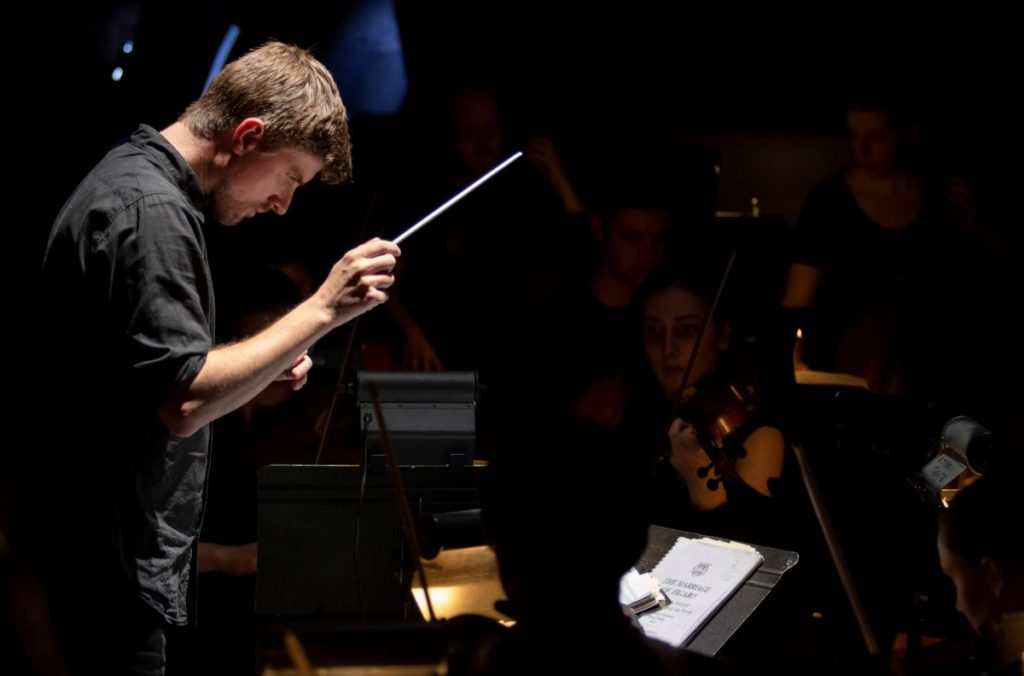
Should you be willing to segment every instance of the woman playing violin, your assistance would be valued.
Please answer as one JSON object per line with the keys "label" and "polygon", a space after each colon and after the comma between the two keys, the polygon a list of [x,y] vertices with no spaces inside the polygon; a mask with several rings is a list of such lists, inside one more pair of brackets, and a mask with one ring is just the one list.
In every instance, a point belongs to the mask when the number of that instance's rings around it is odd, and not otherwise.
{"label": "woman playing violin", "polygon": [[[719,315],[706,322],[714,294],[677,272],[667,269],[654,274],[637,295],[643,321],[643,341],[646,364],[665,397],[661,403],[669,409],[661,424],[667,424],[668,444],[661,443],[663,461],[658,463],[656,490],[656,523],[694,530],[724,526],[720,518],[742,503],[763,505],[772,498],[772,483],[782,475],[785,443],[782,434],[774,427],[760,423],[750,404],[744,400],[750,389],[728,378],[727,353],[730,342],[730,323]],[[707,534],[740,537],[742,533],[702,531]],[[713,519],[698,518],[710,512],[722,512]],[[697,355],[689,363],[698,342]]]}

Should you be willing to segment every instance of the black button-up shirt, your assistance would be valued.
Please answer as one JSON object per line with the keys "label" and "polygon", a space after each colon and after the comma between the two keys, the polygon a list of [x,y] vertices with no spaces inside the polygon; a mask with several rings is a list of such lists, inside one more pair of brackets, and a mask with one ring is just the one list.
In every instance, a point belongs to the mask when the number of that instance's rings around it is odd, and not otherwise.
{"label": "black button-up shirt", "polygon": [[[136,596],[174,625],[187,622],[187,590],[201,518],[209,452],[209,427],[183,439],[169,433],[158,412],[175,387],[188,386],[202,368],[213,342],[214,300],[203,230],[207,198],[195,172],[165,138],[151,127],[141,126],[124,145],[114,148],[84,179],[66,203],[52,228],[43,262],[39,327],[48,357],[44,375],[49,380],[53,426],[36,462],[32,481],[39,484],[32,515],[37,543],[42,541],[52,583],[64,588],[65,597],[86,598],[86,587],[109,585],[114,591]],[[94,595],[100,604],[102,588]]]}

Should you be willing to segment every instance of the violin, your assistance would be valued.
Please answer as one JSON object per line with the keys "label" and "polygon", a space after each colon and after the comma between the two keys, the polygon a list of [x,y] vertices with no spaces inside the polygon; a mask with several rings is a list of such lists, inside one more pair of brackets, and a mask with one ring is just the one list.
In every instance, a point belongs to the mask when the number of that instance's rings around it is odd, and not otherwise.
{"label": "violin", "polygon": [[703,340],[717,309],[737,255],[735,248],[731,253],[710,308],[703,320],[684,372],[681,385],[670,400],[671,420],[679,418],[693,425],[700,443],[710,460],[709,464],[698,469],[697,478],[706,479],[709,490],[716,491],[723,481],[733,481],[739,478],[735,465],[736,460],[747,455],[742,443],[748,434],[738,434],[739,431],[749,429],[754,408],[753,390],[745,384],[712,375],[701,379],[696,387],[689,384]]}
{"label": "violin", "polygon": [[756,411],[756,402],[753,388],[735,379],[710,376],[705,378],[696,386],[688,388],[683,394],[674,415],[694,426],[698,440],[710,459],[709,464],[698,469],[697,476],[702,479],[706,479],[709,490],[717,490],[722,481],[730,482],[739,478],[735,465],[737,460],[746,456],[747,452],[742,443],[754,426],[753,418]]}

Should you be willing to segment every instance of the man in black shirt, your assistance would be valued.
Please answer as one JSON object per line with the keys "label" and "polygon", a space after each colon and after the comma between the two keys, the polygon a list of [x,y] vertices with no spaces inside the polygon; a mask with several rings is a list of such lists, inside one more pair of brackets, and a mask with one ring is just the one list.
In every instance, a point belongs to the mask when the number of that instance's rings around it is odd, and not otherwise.
{"label": "man in black shirt", "polygon": [[186,624],[208,465],[209,423],[247,402],[276,379],[301,387],[312,364],[305,350],[332,329],[385,301],[399,247],[374,239],[345,254],[316,293],[266,330],[238,343],[214,346],[214,304],[203,229],[208,216],[228,226],[264,211],[286,212],[297,187],[320,175],[328,184],[345,182],[351,169],[346,112],[329,71],[306,51],[273,41],[228,65],[176,123],[161,131],[142,125],[127,143],[111,151],[77,187],[54,223],[44,258],[37,327],[47,360],[40,378],[49,406],[48,442],[30,454],[13,527],[16,540],[38,565],[51,610],[53,626],[68,665],[78,673],[163,673],[163,626]]}

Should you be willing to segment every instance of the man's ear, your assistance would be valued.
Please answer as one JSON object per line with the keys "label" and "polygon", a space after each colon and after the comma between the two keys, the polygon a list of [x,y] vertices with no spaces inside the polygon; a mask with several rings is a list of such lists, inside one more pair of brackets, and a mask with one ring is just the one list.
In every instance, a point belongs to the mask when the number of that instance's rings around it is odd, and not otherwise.
{"label": "man's ear", "polygon": [[1007,572],[1002,562],[988,557],[983,557],[980,562],[980,566],[984,581],[994,598],[999,599],[1002,595],[1005,589],[1007,582]]}
{"label": "man's ear", "polygon": [[252,151],[260,148],[262,144],[265,132],[265,124],[260,118],[246,118],[235,127],[232,137],[232,153],[240,156]]}

